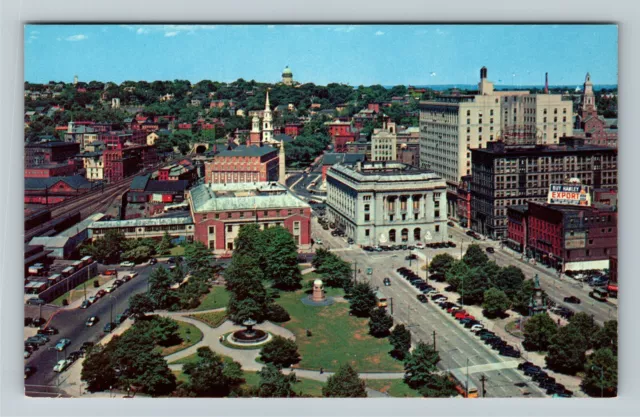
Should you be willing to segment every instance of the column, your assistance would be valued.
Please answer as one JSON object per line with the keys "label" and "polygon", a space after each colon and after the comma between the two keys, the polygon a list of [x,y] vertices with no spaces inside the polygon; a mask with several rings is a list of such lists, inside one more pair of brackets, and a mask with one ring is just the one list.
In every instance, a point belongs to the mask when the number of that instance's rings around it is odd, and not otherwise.
{"label": "column", "polygon": [[413,195],[409,195],[408,199],[407,200],[407,215],[408,219],[413,220],[414,215],[413,214]]}

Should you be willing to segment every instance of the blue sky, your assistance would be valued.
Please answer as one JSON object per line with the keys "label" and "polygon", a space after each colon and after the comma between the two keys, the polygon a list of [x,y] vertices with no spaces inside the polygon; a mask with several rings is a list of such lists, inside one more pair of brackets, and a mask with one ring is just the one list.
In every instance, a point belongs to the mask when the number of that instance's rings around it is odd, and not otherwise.
{"label": "blue sky", "polygon": [[590,72],[594,84],[617,84],[617,27],[613,25],[215,25],[25,25],[25,80],[32,82],[71,81],[76,73],[81,81],[169,80],[186,79],[195,82],[205,79],[228,82],[240,78],[265,82],[278,82],[282,69],[289,64],[297,81],[321,84],[340,82],[355,85],[381,84],[385,85],[476,84],[479,77],[479,69],[484,65],[488,67],[488,78],[498,84],[543,85],[545,72],[549,72],[550,84],[575,85],[583,83],[586,72]]}

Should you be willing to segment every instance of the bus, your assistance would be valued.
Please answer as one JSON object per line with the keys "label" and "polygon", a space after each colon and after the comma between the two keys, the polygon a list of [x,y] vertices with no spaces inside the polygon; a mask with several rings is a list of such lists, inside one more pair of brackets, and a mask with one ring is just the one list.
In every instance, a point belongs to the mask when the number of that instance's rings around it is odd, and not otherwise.
{"label": "bus", "polygon": [[375,295],[377,300],[377,306],[380,307],[387,307],[388,305],[387,299],[380,291],[376,291]]}
{"label": "bus", "polygon": [[608,294],[608,290],[605,288],[599,287],[595,287],[589,294],[591,297],[599,301],[606,302],[607,300]]}
{"label": "bus", "polygon": [[451,380],[455,383],[457,392],[465,398],[478,398],[478,389],[471,379],[459,369],[451,369],[449,372],[449,376]]}
{"label": "bus", "polygon": [[618,294],[618,285],[616,284],[609,284],[607,287],[607,289],[609,297],[616,298],[617,298]]}

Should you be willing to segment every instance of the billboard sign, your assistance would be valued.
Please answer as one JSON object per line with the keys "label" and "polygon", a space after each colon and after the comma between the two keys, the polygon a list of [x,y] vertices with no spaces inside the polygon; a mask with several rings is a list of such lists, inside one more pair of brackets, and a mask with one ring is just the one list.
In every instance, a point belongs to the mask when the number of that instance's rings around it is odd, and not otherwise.
{"label": "billboard sign", "polygon": [[561,184],[551,184],[549,190],[547,203],[552,204],[586,206],[591,206],[591,197],[587,186],[576,184],[577,185]]}

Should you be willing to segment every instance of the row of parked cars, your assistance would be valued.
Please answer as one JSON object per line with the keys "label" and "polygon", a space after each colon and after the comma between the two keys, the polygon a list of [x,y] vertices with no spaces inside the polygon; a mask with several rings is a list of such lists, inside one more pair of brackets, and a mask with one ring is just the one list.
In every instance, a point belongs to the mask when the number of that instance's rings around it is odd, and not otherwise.
{"label": "row of parked cars", "polygon": [[518,365],[518,369],[522,371],[527,376],[531,377],[532,380],[537,383],[540,388],[546,391],[546,395],[552,395],[558,397],[573,397],[573,392],[567,389],[564,385],[557,382],[556,380],[540,367],[530,362],[527,361]]}
{"label": "row of parked cars", "polygon": [[414,272],[408,268],[404,267],[397,268],[397,272],[418,289],[422,293],[417,295],[418,300],[423,303],[427,303],[428,301],[426,295],[431,293],[436,292],[436,289],[421,278]]}
{"label": "row of parked cars", "polygon": [[[68,354],[67,358],[59,360],[54,367],[52,371],[60,373],[64,371],[76,361],[82,357],[94,346],[94,342],[84,342],[79,350],[71,352]],[[26,367],[25,369],[25,376],[26,374]]]}

